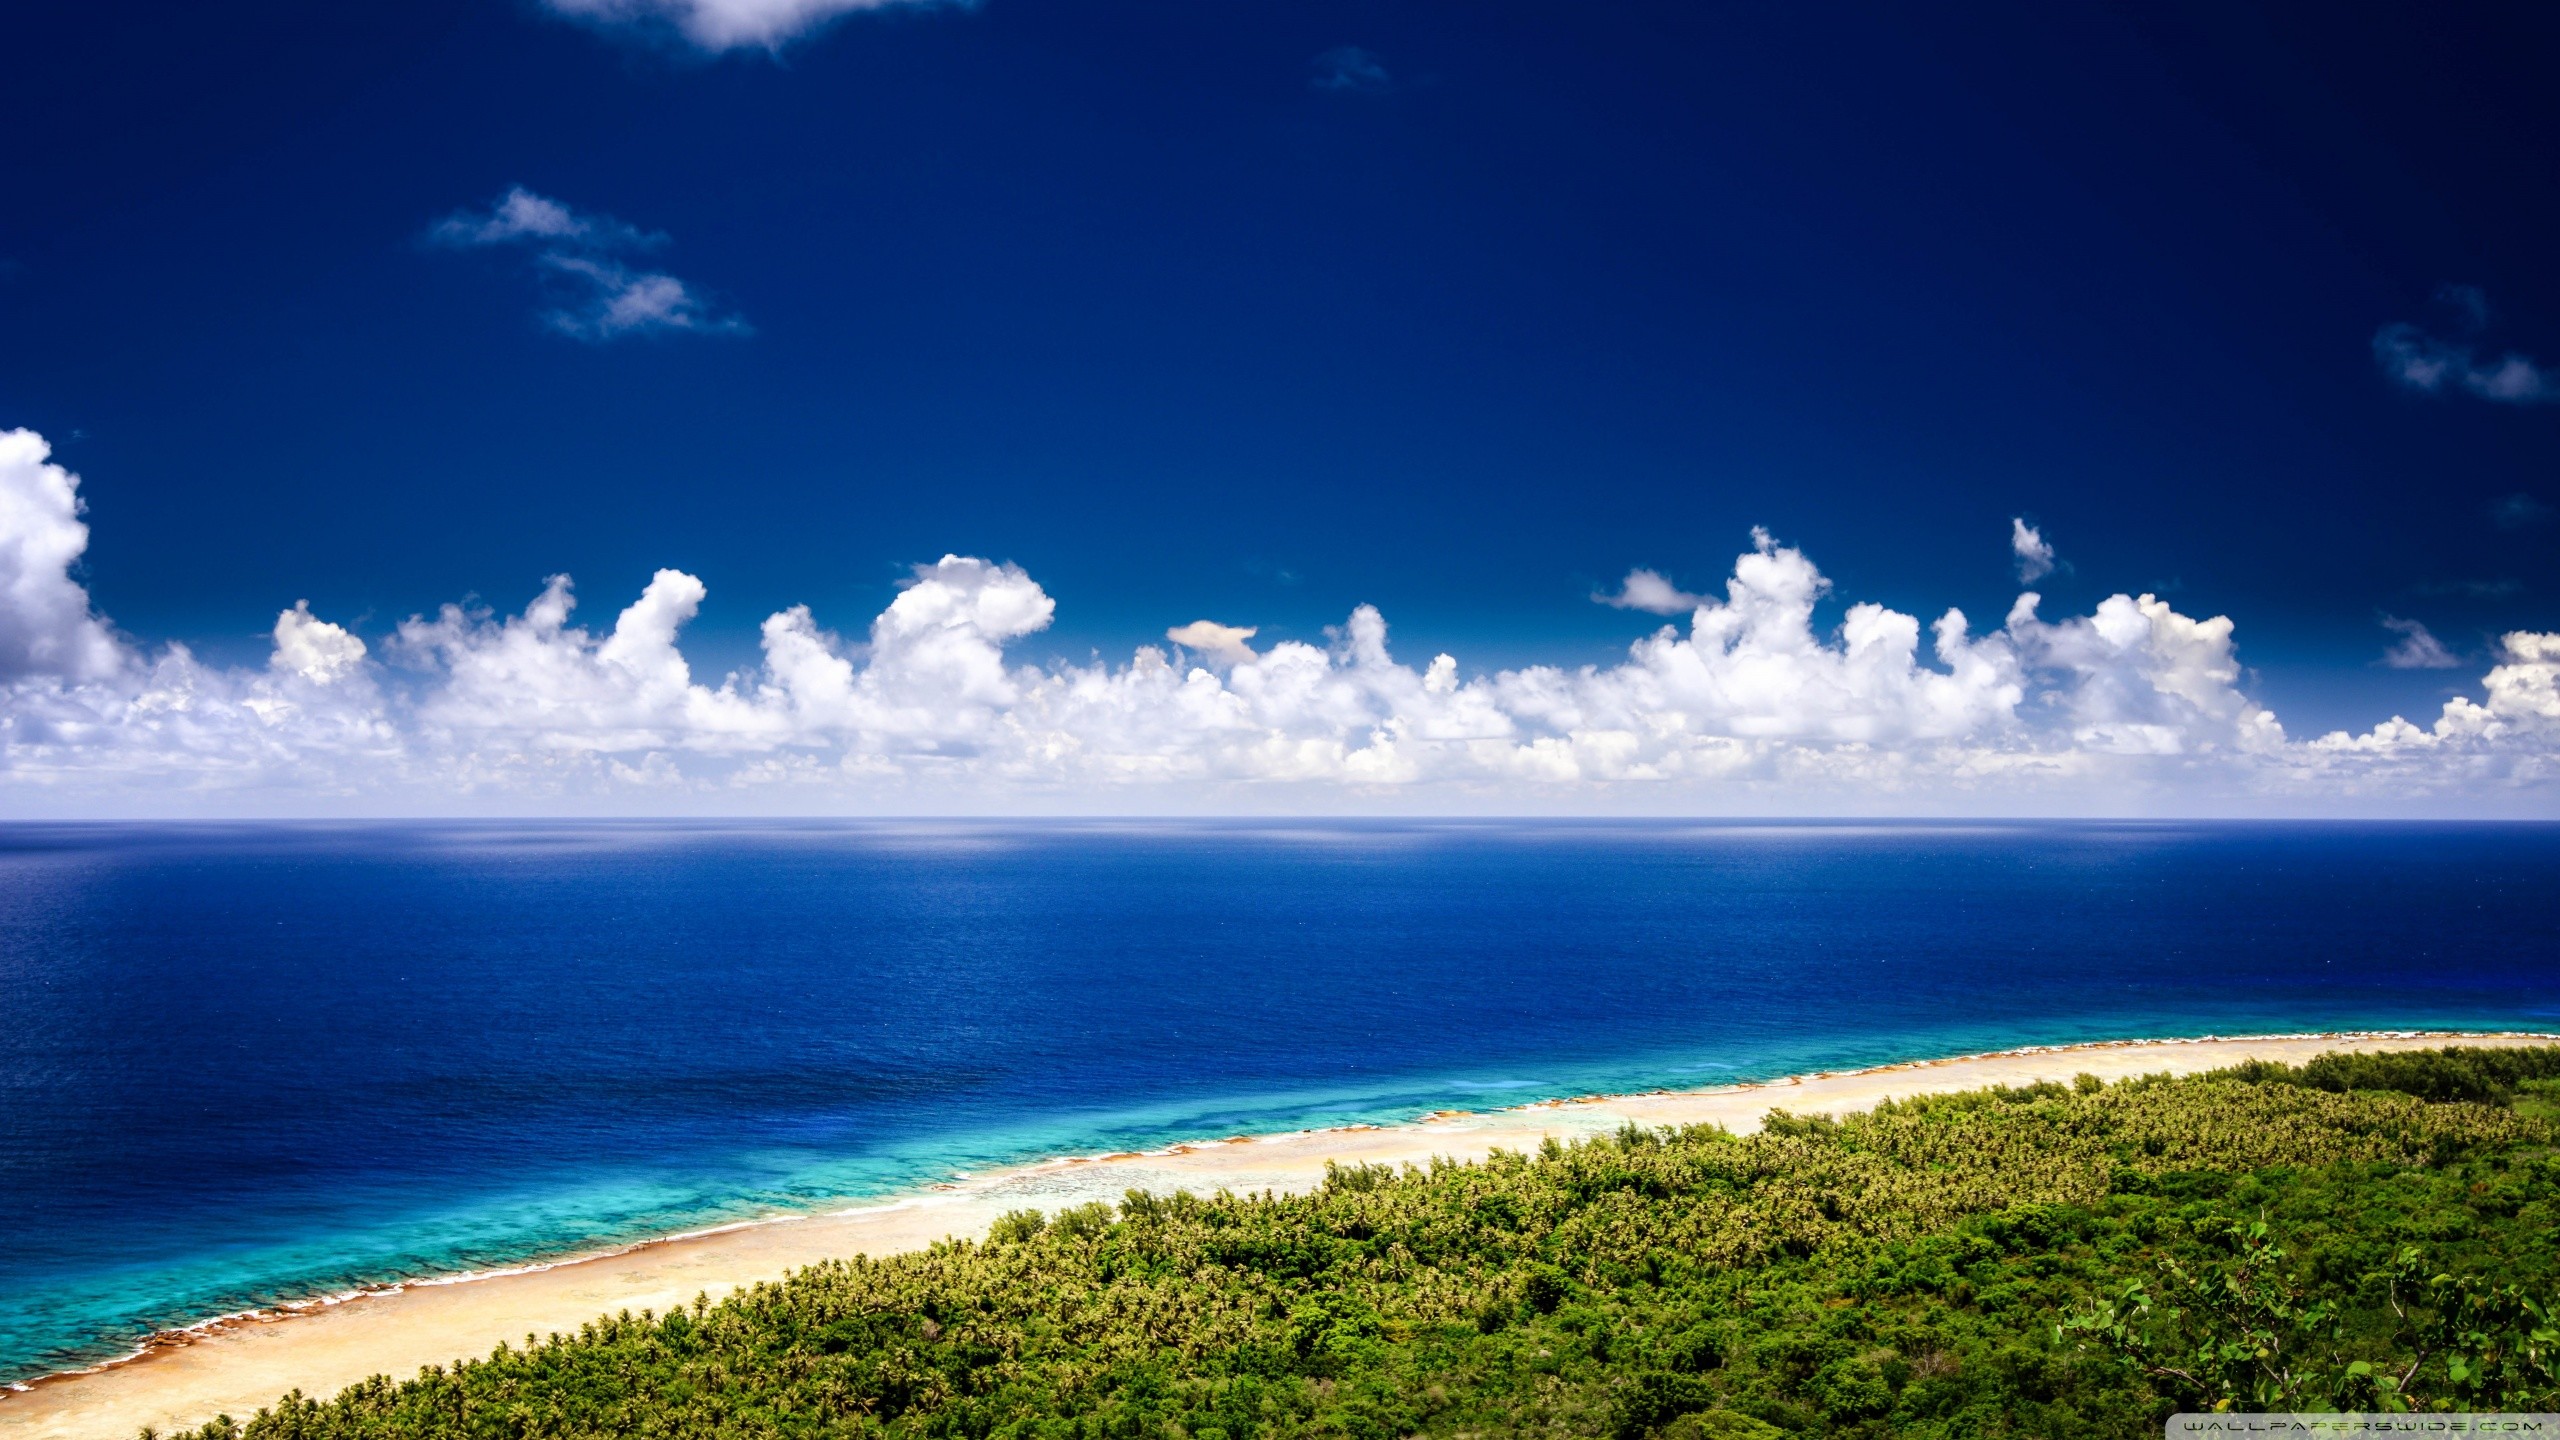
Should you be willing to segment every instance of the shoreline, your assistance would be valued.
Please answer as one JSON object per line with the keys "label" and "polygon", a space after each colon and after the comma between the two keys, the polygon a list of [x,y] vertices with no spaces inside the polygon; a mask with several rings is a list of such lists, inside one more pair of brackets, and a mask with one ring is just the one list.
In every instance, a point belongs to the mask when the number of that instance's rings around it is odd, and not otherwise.
{"label": "shoreline", "polygon": [[825,1258],[917,1250],[944,1238],[980,1238],[997,1215],[1027,1205],[1053,1210],[1138,1189],[1302,1190],[1322,1181],[1326,1162],[1419,1163],[1436,1156],[1477,1161],[1494,1148],[1532,1150],[1545,1138],[1576,1139],[1634,1124],[1720,1123],[1747,1134],[1770,1108],[1845,1114],[1893,1098],[2096,1073],[2109,1080],[2162,1071],[2189,1074],[2260,1058],[2300,1062],[2325,1051],[2417,1049],[2456,1044],[2518,1046],[2560,1043],[2560,1032],[2379,1030],[2104,1040],[2027,1046],[1692,1089],[1559,1097],[1486,1111],[1434,1111],[1401,1123],[1351,1125],[1175,1142],[1147,1150],[1060,1156],[1014,1164],[839,1208],[787,1211],[500,1267],[387,1282],[223,1315],[151,1334],[123,1356],[0,1386],[0,1440],[128,1440],[140,1427],[190,1428],[220,1412],[244,1420],[291,1388],[320,1398],[378,1372],[401,1378],[534,1335],[567,1332],[602,1313],[689,1304],[696,1292],[722,1296]]}

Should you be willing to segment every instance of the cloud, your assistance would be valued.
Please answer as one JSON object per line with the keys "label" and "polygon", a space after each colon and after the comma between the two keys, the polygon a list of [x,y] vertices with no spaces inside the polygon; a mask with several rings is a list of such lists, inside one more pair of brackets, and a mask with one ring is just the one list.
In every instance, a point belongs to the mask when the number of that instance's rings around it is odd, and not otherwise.
{"label": "cloud", "polygon": [[1939,670],[1918,663],[1919,621],[1870,602],[1849,607],[1835,643],[1815,634],[1811,614],[1830,583],[1804,554],[1755,529],[1752,550],[1737,558],[1725,600],[1700,603],[1685,636],[1669,625],[1635,644],[1625,666],[1570,674],[1539,667],[1498,677],[1514,698],[1510,707],[1532,724],[1590,726],[1596,722],[1637,739],[1675,714],[1681,731],[1743,739],[1798,737],[1857,742],[1936,739],[2004,729],[2024,694],[2018,653],[2003,636],[1972,639],[1962,612],[1950,609],[1930,626]]}
{"label": "cloud", "polygon": [[2449,283],[2439,287],[2434,298],[2437,305],[2451,316],[2463,333],[2476,334],[2486,329],[2491,321],[2491,311],[2485,292],[2476,286]]}
{"label": "cloud", "polygon": [[69,573],[89,543],[76,476],[50,461],[50,447],[36,432],[20,429],[0,432],[0,682],[32,675],[91,681],[111,674],[122,664],[121,650],[103,619],[92,612],[87,592]]}
{"label": "cloud", "polygon": [[2074,749],[2091,754],[2170,756],[2270,752],[2285,738],[2275,716],[2240,690],[2233,623],[2228,617],[2190,618],[2155,596],[2117,594],[2101,602],[2091,615],[2048,624],[2037,617],[2040,597],[2028,592],[2012,607],[2004,633],[2029,668],[2069,678],[2042,691],[2038,701],[2063,717]]}
{"label": "cloud", "polygon": [[626,334],[656,330],[679,330],[745,334],[750,328],[738,317],[718,313],[676,277],[662,273],[633,271],[615,263],[576,256],[546,254],[541,261],[552,271],[570,279],[579,296],[575,303],[547,312],[545,321],[565,334],[588,340],[608,340]]}
{"label": "cloud", "polygon": [[2383,654],[2382,663],[2392,669],[2442,669],[2459,667],[2461,661],[2420,621],[2385,615],[2379,623],[2400,636]]}
{"label": "cloud", "polygon": [[414,715],[423,740],[444,751],[476,754],[515,765],[567,755],[645,752],[665,746],[713,751],[768,743],[786,732],[787,717],[762,713],[732,685],[715,691],[696,683],[675,639],[708,593],[698,578],[662,569],[602,636],[567,623],[576,605],[569,576],[555,574],[522,613],[501,619],[448,604],[432,619],[416,616],[398,626],[394,642],[399,654],[433,674],[437,682],[420,696]]}
{"label": "cloud", "polygon": [[169,797],[291,783],[299,800],[399,784],[408,776],[406,742],[388,715],[373,677],[360,668],[365,646],[340,627],[313,618],[303,603],[279,615],[269,667],[237,671],[205,666],[180,644],[148,657],[111,629],[73,573],[89,541],[73,474],[53,463],[43,438],[24,429],[0,432],[0,796],[67,790],[91,796],[118,792]]}
{"label": "cloud", "polygon": [[2511,577],[2490,579],[2452,580],[2421,582],[2411,587],[2414,594],[2426,596],[2458,595],[2473,598],[2497,598],[2521,593],[2525,588],[2521,582]]}
{"label": "cloud", "polygon": [[1681,590],[1658,572],[1647,568],[1638,568],[1630,571],[1616,594],[1594,592],[1594,601],[1617,608],[1637,610],[1660,615],[1685,614],[1708,602],[1702,597]]}
{"label": "cloud", "polygon": [[934,0],[544,0],[550,9],[563,16],[605,26],[669,30],[700,50],[716,53],[741,48],[775,49],[847,15]]}
{"label": "cloud", "polygon": [[915,567],[892,601],[849,636],[795,604],[764,620],[756,659],[723,675],[697,673],[683,642],[710,589],[699,576],[662,569],[603,625],[581,625],[575,585],[554,575],[512,614],[453,604],[407,619],[375,645],[300,601],[279,612],[264,665],[212,666],[175,643],[152,652],[110,630],[71,573],[86,542],[72,481],[23,430],[0,444],[0,552],[9,568],[0,595],[0,813],[673,809],[1367,808],[1371,807],[1850,811],[2222,809],[2508,803],[2538,814],[2560,809],[2560,634],[2509,633],[2479,688],[2424,727],[2396,716],[2368,730],[2297,741],[2248,691],[2230,618],[2187,615],[2156,595],[2112,594],[2087,613],[2046,620],[2030,592],[1989,628],[1950,608],[1931,620],[1865,601],[1816,626],[1832,583],[1804,552],[1757,531],[1721,586],[1605,664],[1468,670],[1454,654],[1399,657],[1382,612],[1359,605],[1319,643],[1282,641],[1256,652],[1251,628],[1193,620],[1116,663],[1033,663],[1020,652],[1056,618],[1057,601],[1021,567],[955,554]]}
{"label": "cloud", "polygon": [[559,202],[518,186],[513,187],[485,212],[460,211],[430,227],[429,238],[434,243],[461,248],[470,248],[521,243],[574,244],[582,250],[605,251],[654,248],[668,243],[665,236],[628,226],[609,217],[581,215]]}
{"label": "cloud", "polygon": [[1167,641],[1228,665],[1248,663],[1257,658],[1248,643],[1258,632],[1258,627],[1233,627],[1202,619],[1169,629],[1165,632]]}
{"label": "cloud", "polygon": [[2440,337],[2415,324],[2401,322],[2381,326],[2371,341],[2375,359],[2387,377],[2404,388],[2431,395],[2456,389],[2498,403],[2531,404],[2560,399],[2560,386],[2549,371],[2528,357],[2511,352],[2490,358],[2472,342],[2489,325],[2490,313],[2485,296],[2476,287],[2449,285],[2438,290],[2437,303],[2453,318],[2458,338]]}
{"label": "cloud", "polygon": [[2527,493],[2518,492],[2494,500],[2488,508],[2491,520],[2499,529],[2512,531],[2530,528],[2549,521],[2555,513],[2552,506]]}
{"label": "cloud", "polygon": [[2011,542],[2021,583],[2031,584],[2053,572],[2057,565],[2055,548],[2041,536],[2040,531],[2020,518],[2013,518]]}
{"label": "cloud", "polygon": [[340,626],[312,616],[306,600],[297,600],[293,608],[280,614],[272,633],[273,645],[270,668],[319,684],[327,684],[350,672],[368,653],[364,642]]}
{"label": "cloud", "polygon": [[634,228],[609,216],[582,214],[557,201],[516,185],[484,211],[462,211],[434,224],[426,234],[430,243],[449,248],[527,247],[533,251],[536,273],[559,302],[542,314],[545,324],[565,335],[596,342],[657,331],[745,334],[751,330],[741,318],[723,312],[676,276],[629,265],[622,255],[664,247],[667,236]]}
{"label": "cloud", "polygon": [[2520,786],[2560,785],[2560,633],[2517,631],[2500,637],[2497,663],[2482,680],[2486,701],[2460,696],[2446,702],[2433,725],[2422,727],[2397,715],[2361,735],[2335,731],[2303,746],[2300,773],[2360,787],[2453,795],[2491,793]]}
{"label": "cloud", "polygon": [[1392,88],[1392,78],[1378,55],[1359,47],[1346,45],[1323,52],[1311,62],[1313,72],[1311,83],[1318,90],[1339,92],[1380,93]]}

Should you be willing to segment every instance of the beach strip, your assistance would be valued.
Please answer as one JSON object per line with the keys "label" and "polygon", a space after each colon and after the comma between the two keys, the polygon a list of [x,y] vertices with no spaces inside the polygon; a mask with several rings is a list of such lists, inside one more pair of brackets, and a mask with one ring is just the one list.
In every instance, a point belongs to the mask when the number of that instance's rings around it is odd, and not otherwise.
{"label": "beach strip", "polygon": [[2095,1075],[2111,1081],[2149,1073],[2191,1074],[2255,1059],[2299,1064],[2327,1051],[2553,1044],[2559,1035],[2389,1032],[2124,1041],[2020,1049],[1701,1090],[1552,1100],[1490,1112],[1439,1112],[1415,1122],[1195,1141],[1148,1152],[1056,1159],[958,1180],[892,1200],[821,1213],[778,1216],[540,1264],[410,1282],[219,1320],[156,1337],[131,1357],[0,1393],[0,1440],[130,1440],[141,1428],[188,1429],[220,1413],[244,1420],[291,1388],[319,1398],[377,1373],[406,1378],[422,1368],[578,1327],[601,1314],[688,1305],[698,1293],[715,1298],[827,1258],[909,1252],[949,1237],[978,1238],[1005,1211],[1118,1201],[1125,1191],[1303,1191],[1321,1183],[1327,1163],[1422,1164],[1436,1157],[1472,1162],[1498,1148],[1529,1153],[1547,1139],[1573,1140],[1633,1124],[1650,1127],[1713,1123],[1748,1133],[1770,1109],[1842,1115],[1894,1098]]}

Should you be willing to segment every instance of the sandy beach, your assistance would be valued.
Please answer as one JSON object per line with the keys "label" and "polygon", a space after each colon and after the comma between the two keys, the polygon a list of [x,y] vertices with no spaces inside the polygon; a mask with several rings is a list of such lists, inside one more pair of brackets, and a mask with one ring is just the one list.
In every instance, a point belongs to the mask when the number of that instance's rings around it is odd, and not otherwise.
{"label": "sandy beach", "polygon": [[1207,1140],[1150,1152],[1051,1161],[973,1177],[906,1198],[829,1213],[789,1216],[493,1274],[418,1282],[163,1336],[132,1359],[0,1393],[0,1440],[128,1440],[140,1427],[189,1427],[222,1412],[243,1420],[290,1388],[321,1397],[372,1374],[410,1375],[423,1366],[486,1353],[499,1342],[570,1330],[601,1313],[681,1305],[704,1291],[714,1298],[828,1257],[910,1251],[949,1236],[978,1236],[1005,1210],[1118,1199],[1125,1190],[1302,1190],[1321,1180],[1326,1163],[1479,1159],[1495,1147],[1528,1151],[1550,1136],[1569,1139],[1620,1128],[1710,1122],[1747,1132],[1772,1108],[1845,1114],[1897,1097],[2094,1074],[2108,1080],[2155,1072],[2192,1073],[2255,1058],[2299,1063],[2325,1051],[2553,1043],[2555,1036],[2462,1036],[2411,1033],[2117,1042],[1953,1058],[1716,1089],[1553,1101],[1500,1111],[1436,1115],[1412,1124]]}

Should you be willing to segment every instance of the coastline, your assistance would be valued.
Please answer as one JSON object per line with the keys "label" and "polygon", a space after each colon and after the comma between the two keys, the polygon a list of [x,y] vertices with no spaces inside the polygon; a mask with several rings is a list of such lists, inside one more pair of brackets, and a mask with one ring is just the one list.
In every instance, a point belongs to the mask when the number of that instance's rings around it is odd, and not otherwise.
{"label": "coastline", "polygon": [[0,1389],[0,1440],[129,1440],[141,1427],[188,1428],[222,1412],[243,1420],[291,1388],[319,1398],[379,1372],[399,1377],[541,1334],[572,1331],[598,1314],[688,1304],[698,1292],[714,1298],[829,1257],[914,1251],[946,1237],[978,1238],[1005,1210],[1117,1201],[1125,1190],[1303,1190],[1321,1182],[1327,1162],[1420,1163],[1436,1157],[1476,1161],[1493,1149],[1532,1150],[1547,1137],[1569,1140],[1635,1125],[1717,1123],[1747,1133],[1770,1108],[1839,1114],[1871,1108],[1883,1099],[2093,1074],[2112,1080],[2150,1072],[2193,1073],[2259,1058],[2298,1064],[2324,1051],[2553,1044],[2560,1034],[2533,1032],[2371,1031],[2102,1041],[2025,1047],[1699,1089],[1550,1099],[1492,1111],[1438,1111],[1408,1122],[1193,1140],[1144,1151],[1052,1158],[959,1178],[907,1194],[839,1209],[764,1216],[543,1261],[371,1287],[211,1319],[150,1337],[127,1356]]}

